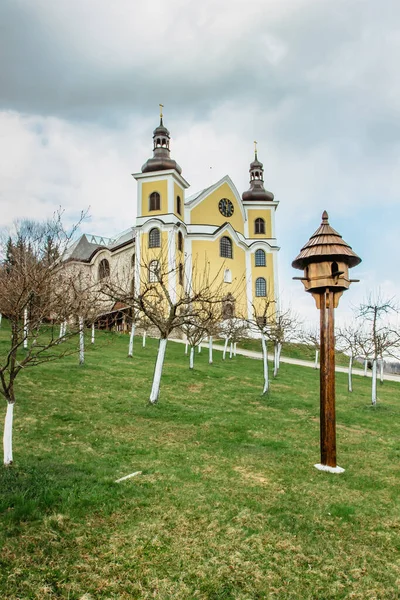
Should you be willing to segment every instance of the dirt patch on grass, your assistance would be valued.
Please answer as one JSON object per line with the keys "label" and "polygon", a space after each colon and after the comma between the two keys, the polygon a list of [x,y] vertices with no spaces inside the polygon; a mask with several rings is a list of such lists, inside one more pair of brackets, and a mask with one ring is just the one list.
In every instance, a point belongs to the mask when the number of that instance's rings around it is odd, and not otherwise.
{"label": "dirt patch on grass", "polygon": [[192,393],[200,393],[205,384],[202,383],[198,383],[194,384],[190,384],[187,388],[188,391]]}
{"label": "dirt patch on grass", "polygon": [[270,485],[270,480],[264,475],[250,471],[244,467],[233,467],[233,470],[237,472],[245,479],[249,481],[251,481],[257,484],[268,485]]}

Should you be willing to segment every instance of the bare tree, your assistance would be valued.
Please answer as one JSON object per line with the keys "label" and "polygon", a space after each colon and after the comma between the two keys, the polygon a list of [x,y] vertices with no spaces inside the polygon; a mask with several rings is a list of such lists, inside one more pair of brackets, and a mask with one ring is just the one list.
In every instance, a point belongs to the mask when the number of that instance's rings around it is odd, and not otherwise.
{"label": "bare tree", "polygon": [[144,315],[140,315],[138,325],[142,332],[142,347],[145,348],[146,344],[146,340],[148,333],[151,328],[152,324],[150,320]]}
{"label": "bare tree", "polygon": [[[4,464],[8,465],[13,462],[12,439],[13,410],[16,401],[15,384],[18,374],[24,369],[57,359],[77,351],[76,345],[59,343],[81,333],[82,325],[77,317],[90,321],[97,302],[89,284],[83,285],[82,281],[77,281],[76,273],[67,273],[63,262],[59,259],[71,239],[72,232],[67,233],[62,226],[60,212],[51,221],[44,223],[25,221],[16,224],[7,241],[0,241],[0,311],[9,321],[11,333],[8,344],[3,344],[0,356],[0,391],[7,403],[3,442],[4,452]],[[68,332],[63,327],[61,339],[59,335],[59,324],[69,320]]]}
{"label": "bare tree", "polygon": [[365,302],[360,305],[358,312],[358,316],[364,319],[365,325],[366,335],[372,348],[372,389],[371,393],[372,403],[375,407],[377,400],[377,373],[378,359],[381,359],[383,367],[383,356],[386,354],[398,358],[397,354],[400,343],[400,334],[398,329],[383,321],[389,315],[398,312],[398,308],[393,298],[384,300],[378,292],[375,296],[371,294]]}
{"label": "bare tree", "polygon": [[320,334],[319,329],[315,328],[311,329],[311,328],[304,331],[300,332],[300,339],[302,343],[311,348],[315,351],[314,369],[318,369],[318,365],[320,346]]}
{"label": "bare tree", "polygon": [[[149,320],[159,333],[159,344],[149,402],[154,405],[158,400],[164,360],[168,339],[173,331],[206,319],[205,310],[206,305],[220,303],[220,288],[217,277],[210,281],[208,270],[201,273],[197,271],[195,263],[192,267],[192,277],[188,278],[184,286],[182,279],[182,265],[170,265],[167,252],[153,253],[150,257],[144,256],[141,261],[135,291],[126,292],[127,287],[123,281],[107,282],[103,291],[112,297],[132,306]],[[181,282],[176,285],[174,282]]]}
{"label": "bare tree", "polygon": [[280,309],[276,310],[265,332],[268,338],[274,344],[274,370],[273,374],[276,378],[280,365],[280,357],[283,343],[290,341],[295,333],[297,332],[300,324],[299,317],[289,308],[284,310]]}
{"label": "bare tree", "polygon": [[206,333],[208,336],[209,362],[209,364],[213,364],[213,340],[214,336],[219,335],[220,331],[221,313],[221,306],[217,303],[213,303],[208,305],[208,318],[205,324]]}
{"label": "bare tree", "polygon": [[268,298],[260,298],[258,304],[252,303],[252,319],[249,320],[250,329],[256,332],[260,335],[261,341],[263,360],[263,372],[264,376],[263,395],[269,392],[269,380],[268,357],[267,330],[274,317],[276,304],[275,301]]}
{"label": "bare tree", "polygon": [[363,353],[363,343],[364,335],[360,325],[356,323],[352,323],[337,329],[336,336],[337,345],[341,350],[349,356],[348,377],[348,388],[349,392],[353,392],[352,385],[352,370],[354,358]]}
{"label": "bare tree", "polygon": [[208,314],[207,307],[205,307],[196,315],[194,315],[182,324],[180,328],[184,334],[190,348],[189,357],[189,368],[194,369],[194,353],[195,347],[198,347],[206,335],[207,333],[207,320]]}
{"label": "bare tree", "polygon": [[223,320],[220,324],[220,334],[225,338],[225,342],[223,355],[223,359],[225,359],[228,345],[230,341],[230,348],[229,357],[231,358],[235,355],[236,357],[236,348],[238,343],[248,338],[248,334],[249,326],[248,321],[239,315],[240,316],[233,317]]}

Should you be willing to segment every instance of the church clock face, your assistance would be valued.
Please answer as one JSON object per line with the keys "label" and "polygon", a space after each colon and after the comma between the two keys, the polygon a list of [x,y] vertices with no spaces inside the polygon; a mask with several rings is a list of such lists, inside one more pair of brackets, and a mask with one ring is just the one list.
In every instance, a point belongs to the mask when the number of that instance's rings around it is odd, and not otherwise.
{"label": "church clock face", "polygon": [[224,198],[219,201],[218,207],[220,212],[223,216],[230,217],[232,216],[234,211],[234,207],[232,203],[229,199],[225,198]]}

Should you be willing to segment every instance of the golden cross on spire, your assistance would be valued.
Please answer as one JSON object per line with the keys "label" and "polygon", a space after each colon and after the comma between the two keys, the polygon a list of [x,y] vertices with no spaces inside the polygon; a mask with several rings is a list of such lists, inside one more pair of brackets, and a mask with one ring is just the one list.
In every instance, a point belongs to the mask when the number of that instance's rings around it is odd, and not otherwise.
{"label": "golden cross on spire", "polygon": [[160,103],[159,105],[160,109],[160,117],[162,120],[163,116],[163,112],[162,110],[164,106],[164,105]]}
{"label": "golden cross on spire", "polygon": [[254,141],[254,147],[255,155],[257,158],[257,141]]}

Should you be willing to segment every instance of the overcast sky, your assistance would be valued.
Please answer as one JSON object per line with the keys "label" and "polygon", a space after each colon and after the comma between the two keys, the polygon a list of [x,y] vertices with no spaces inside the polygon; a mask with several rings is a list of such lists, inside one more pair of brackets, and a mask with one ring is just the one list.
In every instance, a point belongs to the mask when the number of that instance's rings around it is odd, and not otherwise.
{"label": "overcast sky", "polygon": [[400,188],[400,1],[391,0],[155,0],[0,0],[0,225],[7,225],[17,218],[47,218],[61,205],[72,223],[81,210],[90,206],[91,219],[84,226],[86,232],[111,236],[135,223],[136,184],[130,174],[139,170],[152,151],[152,131],[158,122],[158,103],[164,103],[165,122],[171,133],[171,150],[191,185],[189,195],[229,173],[240,193],[248,188],[248,167],[253,155],[253,139],[258,141],[259,157],[264,164],[266,185],[280,202],[277,213],[277,234],[280,247],[280,282],[282,298],[309,319],[318,317],[312,300],[291,277],[300,275],[289,266],[301,247],[320,224],[322,210],[327,209],[332,225],[364,260],[351,274],[362,281],[345,293],[337,312],[339,320],[348,317],[350,304],[357,305],[369,291],[380,288],[385,296],[400,295],[398,271]]}

